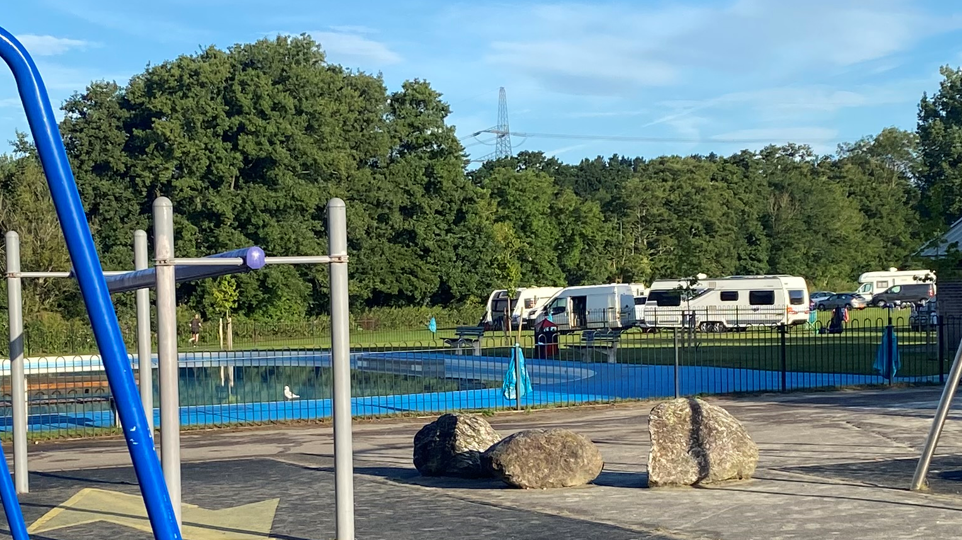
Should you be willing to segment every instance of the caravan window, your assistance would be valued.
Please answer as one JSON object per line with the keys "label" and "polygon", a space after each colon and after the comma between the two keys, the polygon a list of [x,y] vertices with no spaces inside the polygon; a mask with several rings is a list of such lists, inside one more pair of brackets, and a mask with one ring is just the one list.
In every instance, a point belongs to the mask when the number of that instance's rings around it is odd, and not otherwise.
{"label": "caravan window", "polygon": [[650,303],[654,302],[659,306],[677,307],[681,305],[681,292],[676,290],[660,290],[656,291],[651,291],[647,301]]}
{"label": "caravan window", "polygon": [[775,305],[775,292],[772,290],[760,290],[758,291],[749,291],[749,301],[750,305]]}
{"label": "caravan window", "polygon": [[498,315],[505,315],[506,309],[510,312],[513,312],[515,307],[517,304],[517,298],[511,300],[509,309],[509,301],[506,297],[502,299],[498,299],[492,302],[492,313]]}
{"label": "caravan window", "polygon": [[889,284],[890,283],[886,280],[881,280],[883,281],[877,281],[876,284],[876,288],[880,290],[884,290],[888,288]]}
{"label": "caravan window", "polygon": [[734,302],[738,301],[739,296],[738,291],[722,291],[720,294],[720,300],[726,302]]}
{"label": "caravan window", "polygon": [[800,305],[804,304],[805,291],[801,290],[789,290],[789,296],[791,305]]}

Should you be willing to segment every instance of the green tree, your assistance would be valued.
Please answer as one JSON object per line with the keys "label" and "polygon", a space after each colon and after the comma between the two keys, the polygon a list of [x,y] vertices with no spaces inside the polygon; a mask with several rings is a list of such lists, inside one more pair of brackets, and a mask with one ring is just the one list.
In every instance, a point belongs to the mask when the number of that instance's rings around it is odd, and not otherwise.
{"label": "green tree", "polygon": [[940,71],[943,78],[938,91],[930,97],[924,93],[918,108],[918,122],[917,126],[919,157],[919,174],[918,179],[921,191],[921,213],[928,233],[940,232],[962,215],[962,69],[953,69],[945,65]]}

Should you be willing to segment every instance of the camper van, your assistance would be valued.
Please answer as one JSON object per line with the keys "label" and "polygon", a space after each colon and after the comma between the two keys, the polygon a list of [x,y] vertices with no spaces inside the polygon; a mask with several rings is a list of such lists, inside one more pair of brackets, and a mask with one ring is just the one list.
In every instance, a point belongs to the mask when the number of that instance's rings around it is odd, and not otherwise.
{"label": "camper van", "polygon": [[809,304],[809,292],[803,277],[781,275],[759,276],[730,276],[719,278],[709,278],[699,275],[697,281],[681,280],[661,280],[653,282],[645,305],[644,325],[655,328],[678,327],[693,327],[703,331],[721,332],[736,329],[740,330],[753,326],[797,325],[808,322]]}
{"label": "camper van", "polygon": [[536,323],[551,315],[552,322],[557,326],[559,332],[566,333],[588,329],[628,329],[634,324],[634,301],[635,289],[627,284],[608,284],[602,285],[568,287],[557,293],[545,306],[537,316]]}
{"label": "camper van", "polygon": [[487,303],[487,310],[479,325],[489,330],[506,328],[505,321],[505,315],[509,312],[511,319],[511,327],[517,329],[520,322],[524,329],[533,327],[535,317],[548,300],[563,289],[562,287],[532,287],[528,288],[518,288],[514,298],[509,298],[506,289],[492,291]]}
{"label": "camper van", "polygon": [[908,285],[930,283],[935,283],[935,273],[929,270],[900,270],[893,267],[885,271],[876,271],[863,273],[858,277],[859,287],[855,292],[867,302],[872,302],[873,296],[886,290],[895,285]]}

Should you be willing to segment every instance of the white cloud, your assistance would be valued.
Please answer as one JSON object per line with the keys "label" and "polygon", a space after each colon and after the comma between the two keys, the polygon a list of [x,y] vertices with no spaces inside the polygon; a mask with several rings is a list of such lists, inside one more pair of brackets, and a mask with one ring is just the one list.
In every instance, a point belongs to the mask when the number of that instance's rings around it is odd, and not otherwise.
{"label": "white cloud", "polygon": [[722,142],[761,142],[784,143],[792,142],[799,143],[823,143],[836,141],[839,133],[836,129],[820,127],[790,127],[788,128],[761,128],[736,130],[713,136],[710,139]]}
{"label": "white cloud", "polygon": [[82,49],[92,45],[86,41],[67,38],[63,38],[47,35],[42,35],[24,34],[17,37],[27,50],[31,56],[51,56],[63,54],[72,49]]}
{"label": "white cloud", "polygon": [[586,142],[581,144],[571,145],[544,152],[547,157],[556,157],[565,153],[584,148],[589,146]]}
{"label": "white cloud", "polygon": [[342,33],[361,34],[371,34],[378,33],[378,30],[373,28],[357,25],[342,25],[340,26],[331,26],[330,29],[336,32]]}
{"label": "white cloud", "polygon": [[606,111],[593,111],[573,112],[564,114],[565,117],[572,118],[596,118],[629,117],[645,115],[650,113],[652,111],[645,109],[640,110],[628,110]]}
{"label": "white cloud", "polygon": [[331,62],[346,64],[352,67],[377,67],[399,63],[403,60],[400,55],[393,51],[384,43],[370,39],[357,33],[349,32],[341,32],[320,31],[311,32],[311,36],[319,43]]}
{"label": "white cloud", "polygon": [[704,84],[712,75],[772,81],[803,76],[820,76],[885,59],[910,48],[926,37],[961,27],[958,17],[928,15],[914,3],[898,0],[813,0],[805,4],[764,0],[732,0],[721,6],[706,5],[653,7],[652,3],[570,3],[527,7],[467,7],[448,10],[445,20],[489,41],[483,59],[494,68],[536,81],[545,89],[561,93],[634,97],[652,87]]}

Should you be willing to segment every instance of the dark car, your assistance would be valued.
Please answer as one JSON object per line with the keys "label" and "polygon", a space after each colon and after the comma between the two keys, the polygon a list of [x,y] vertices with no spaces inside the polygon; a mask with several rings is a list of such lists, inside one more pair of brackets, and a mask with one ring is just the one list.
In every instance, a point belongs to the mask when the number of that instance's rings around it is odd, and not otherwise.
{"label": "dark car", "polygon": [[845,307],[849,309],[864,309],[866,305],[865,301],[857,293],[843,293],[839,294],[835,294],[827,298],[822,300],[816,304],[817,310],[832,310],[838,307]]}
{"label": "dark car", "polygon": [[923,304],[929,301],[936,294],[934,285],[930,283],[918,284],[897,285],[890,287],[884,291],[873,296],[871,301],[871,305],[879,307],[884,307],[889,305],[904,304]]}

